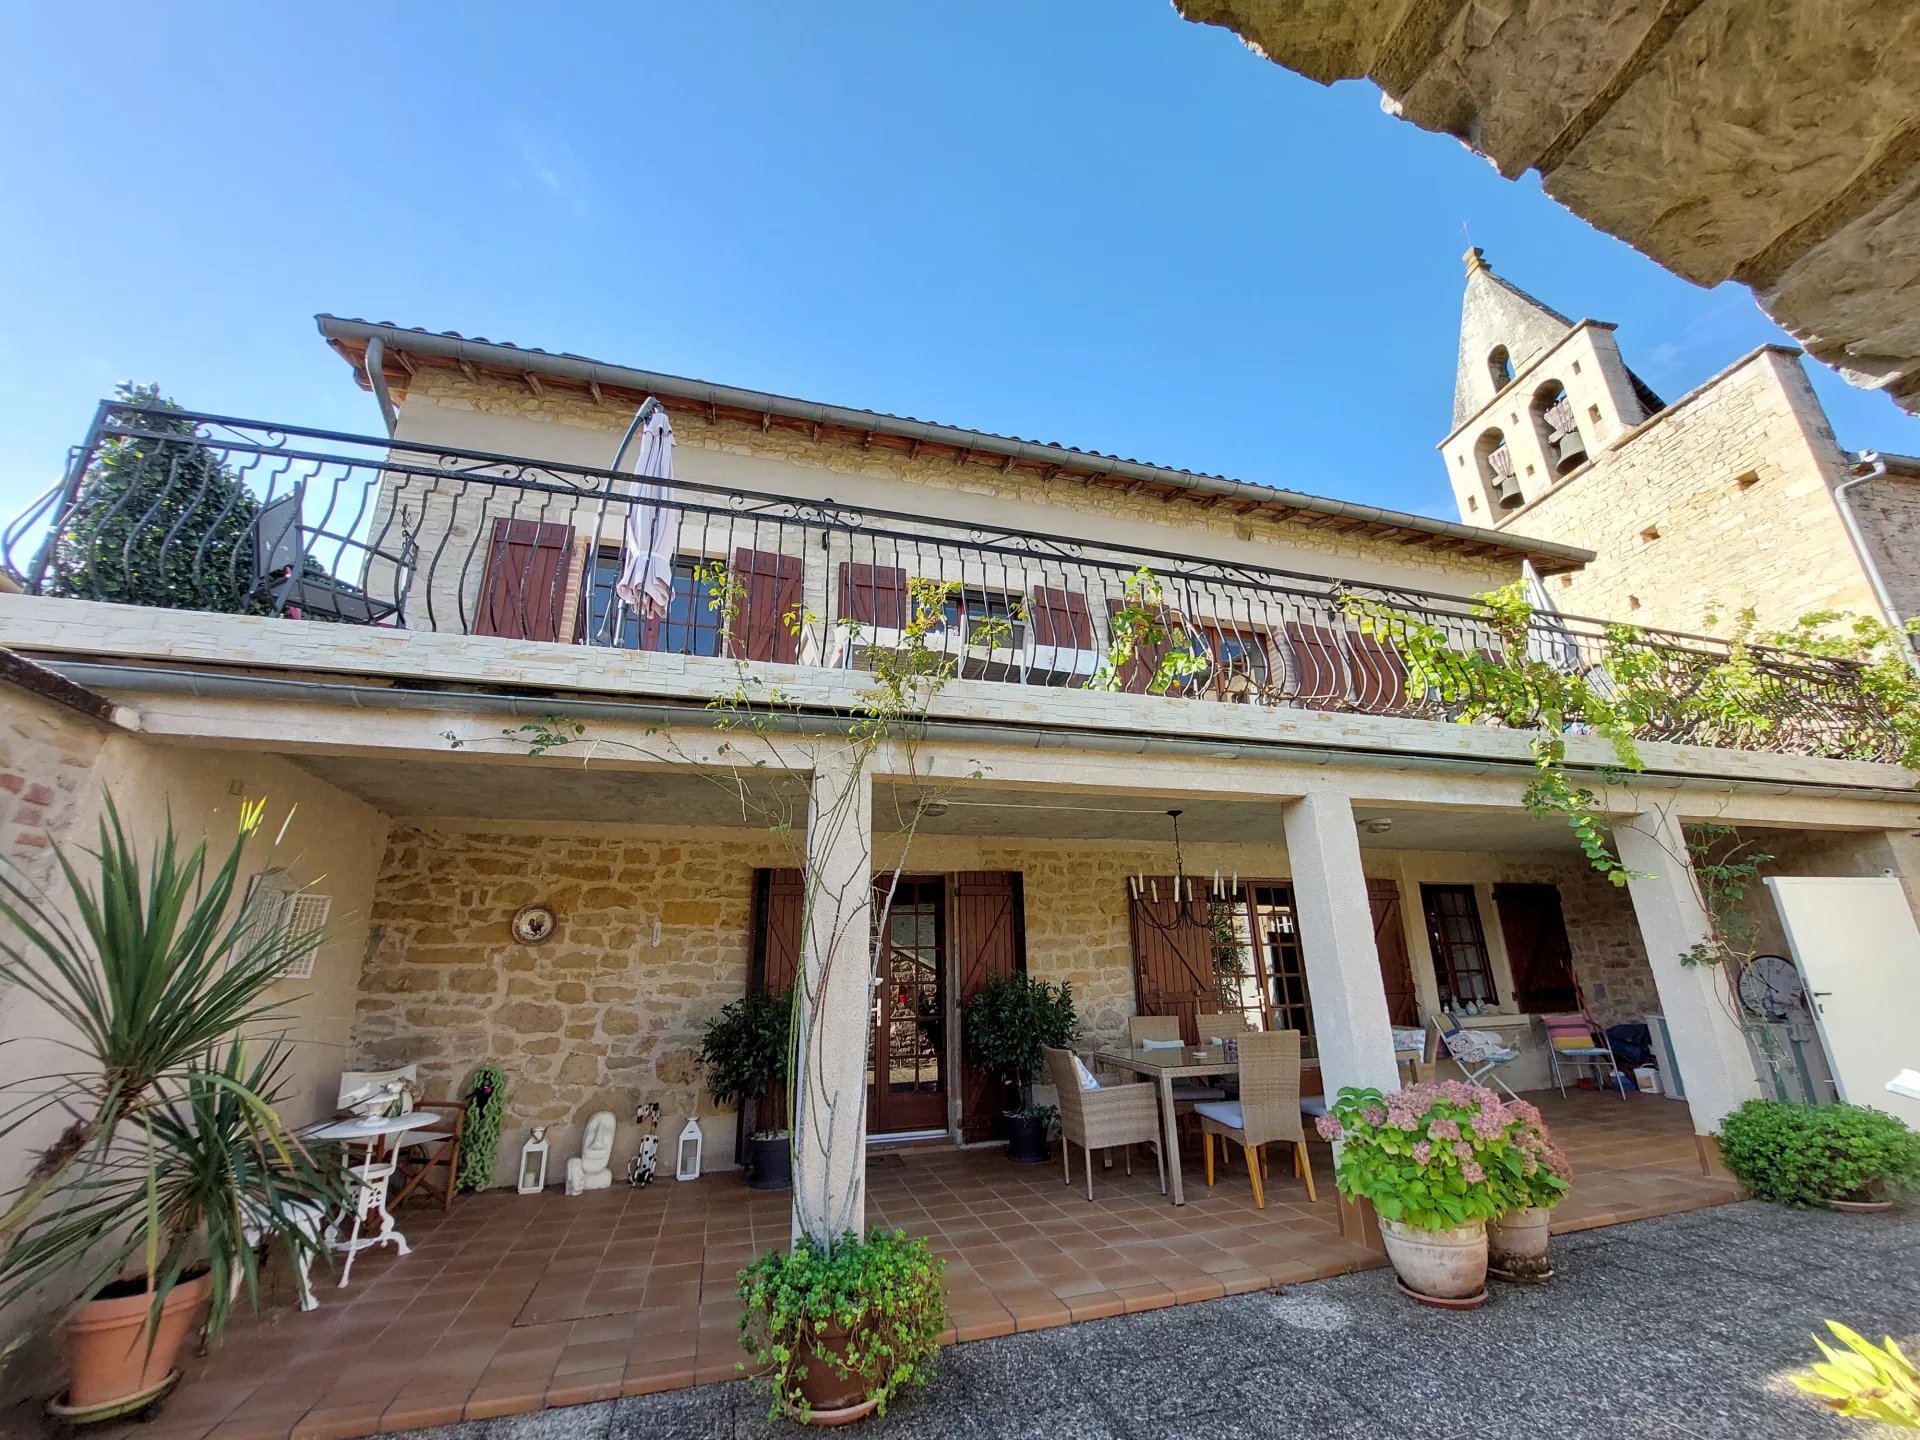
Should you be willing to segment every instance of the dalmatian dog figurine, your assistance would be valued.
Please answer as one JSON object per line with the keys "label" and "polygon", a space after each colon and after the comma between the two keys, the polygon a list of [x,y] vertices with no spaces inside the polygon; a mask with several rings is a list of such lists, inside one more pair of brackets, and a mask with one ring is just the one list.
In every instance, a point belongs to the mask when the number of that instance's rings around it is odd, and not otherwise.
{"label": "dalmatian dog figurine", "polygon": [[658,1102],[643,1102],[636,1107],[635,1122],[642,1132],[639,1149],[627,1166],[627,1181],[630,1187],[642,1188],[651,1184],[656,1175],[659,1147],[658,1130],[662,1108]]}

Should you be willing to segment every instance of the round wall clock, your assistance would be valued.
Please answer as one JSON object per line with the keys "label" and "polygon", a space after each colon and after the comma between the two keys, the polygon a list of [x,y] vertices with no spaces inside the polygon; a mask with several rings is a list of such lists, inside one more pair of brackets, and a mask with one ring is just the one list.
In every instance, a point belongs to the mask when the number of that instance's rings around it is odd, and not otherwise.
{"label": "round wall clock", "polygon": [[1738,982],[1738,991],[1741,1002],[1754,1015],[1776,1023],[1788,1019],[1794,1007],[1802,1001],[1803,986],[1795,966],[1785,956],[1764,954],[1755,956],[1742,970]]}
{"label": "round wall clock", "polygon": [[512,933],[517,942],[524,944],[539,944],[551,937],[557,927],[557,920],[552,907],[542,904],[532,904],[522,908],[513,916]]}

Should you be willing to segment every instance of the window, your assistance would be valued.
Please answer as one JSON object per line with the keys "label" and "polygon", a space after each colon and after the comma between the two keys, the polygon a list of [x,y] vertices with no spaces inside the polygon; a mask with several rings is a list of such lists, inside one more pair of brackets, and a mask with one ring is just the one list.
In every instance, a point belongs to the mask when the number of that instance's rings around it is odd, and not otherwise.
{"label": "window", "polygon": [[988,646],[1001,650],[1017,650],[1023,648],[1025,607],[1019,597],[999,592],[968,589],[943,601],[942,629],[963,635],[963,643],[969,646]]}
{"label": "window", "polygon": [[1222,1015],[1237,1015],[1250,1028],[1265,1031],[1296,1029],[1302,1033],[1304,1054],[1313,1055],[1313,1019],[1291,888],[1285,883],[1256,883],[1239,887],[1231,900],[1213,899],[1207,904],[1215,994],[1214,1009]]}
{"label": "window", "polygon": [[1514,379],[1514,368],[1506,346],[1497,346],[1488,356],[1488,366],[1491,379],[1496,391],[1502,389]]}
{"label": "window", "polygon": [[1449,1006],[1470,1001],[1485,1005],[1497,1003],[1490,959],[1473,885],[1423,884],[1420,890],[1442,1003]]}
{"label": "window", "polygon": [[622,554],[618,549],[604,548],[596,552],[579,639],[586,644],[691,655],[717,656],[721,653],[722,617],[714,607],[714,586],[704,571],[707,563],[696,557],[679,557],[674,561],[671,597],[665,617],[645,619],[617,598],[614,587],[622,571]]}

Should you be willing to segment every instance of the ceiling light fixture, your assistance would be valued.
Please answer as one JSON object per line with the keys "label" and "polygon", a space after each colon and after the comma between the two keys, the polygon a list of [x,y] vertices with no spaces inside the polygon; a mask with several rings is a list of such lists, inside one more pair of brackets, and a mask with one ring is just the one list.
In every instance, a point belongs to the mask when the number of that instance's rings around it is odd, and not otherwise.
{"label": "ceiling light fixture", "polygon": [[1393,819],[1386,817],[1373,817],[1361,822],[1360,828],[1367,833],[1376,835],[1388,833],[1393,827]]}

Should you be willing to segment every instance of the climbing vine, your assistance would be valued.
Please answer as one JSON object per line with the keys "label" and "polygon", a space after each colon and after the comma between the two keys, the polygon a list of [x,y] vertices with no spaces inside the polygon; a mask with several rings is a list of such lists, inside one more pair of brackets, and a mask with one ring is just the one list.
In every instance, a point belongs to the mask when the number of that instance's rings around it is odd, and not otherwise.
{"label": "climbing vine", "polygon": [[[1750,609],[1738,614],[1725,653],[1683,651],[1655,642],[1639,626],[1604,625],[1592,663],[1568,664],[1550,627],[1538,627],[1522,580],[1474,599],[1473,619],[1485,630],[1466,644],[1422,615],[1359,593],[1344,592],[1337,602],[1363,633],[1390,645],[1406,668],[1408,696],[1435,704],[1453,721],[1527,731],[1534,776],[1523,799],[1531,813],[1564,817],[1592,867],[1620,886],[1634,877],[1613,852],[1602,817],[1602,792],[1573,778],[1568,763],[1568,736],[1595,735],[1610,744],[1615,762],[1600,772],[1603,783],[1618,783],[1644,768],[1637,743],[1648,736],[1683,737],[1692,744],[1752,747],[1791,727],[1801,748],[1838,758],[1884,758],[1890,731],[1899,762],[1920,769],[1920,689],[1906,636],[1872,620],[1829,612],[1810,614],[1788,630],[1761,632]],[[1777,672],[1760,662],[1767,651],[1792,661],[1845,667],[1833,680],[1854,686],[1863,703],[1842,719],[1790,692],[1782,704]]]}

